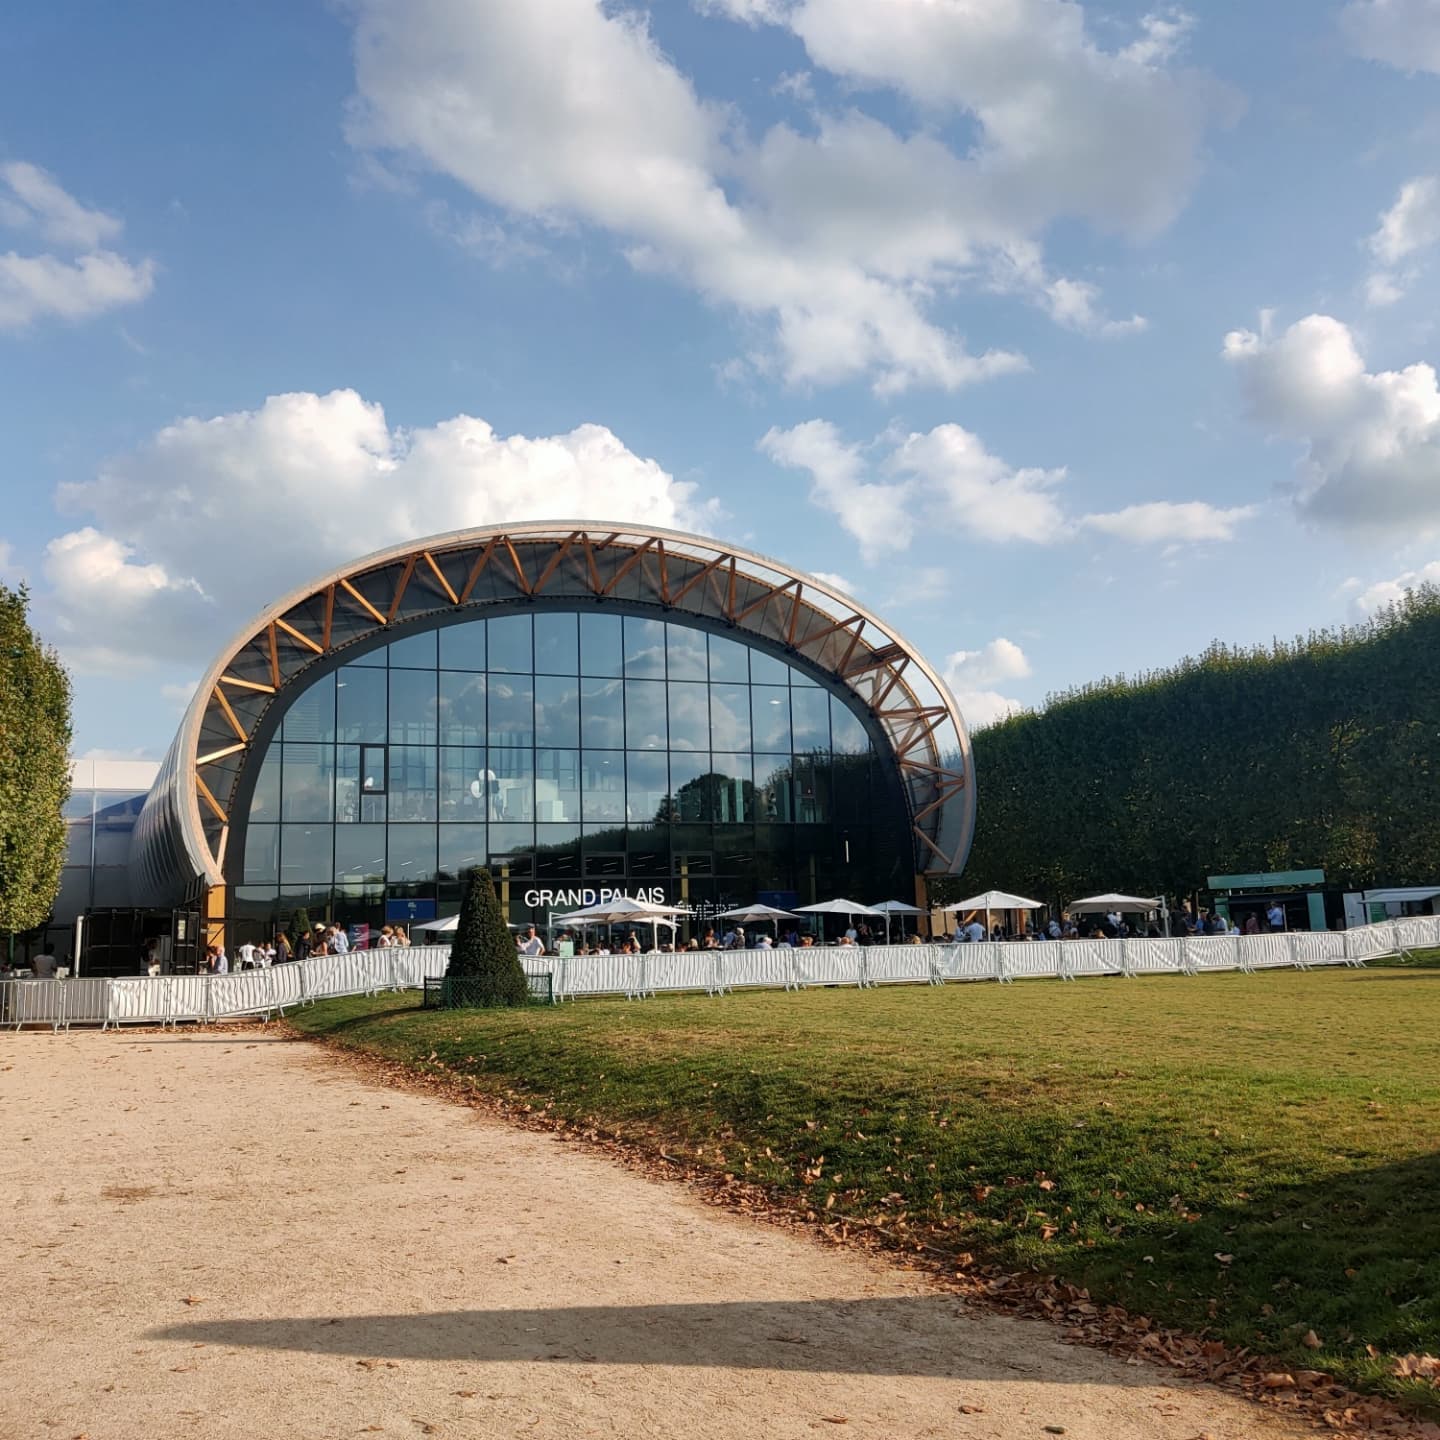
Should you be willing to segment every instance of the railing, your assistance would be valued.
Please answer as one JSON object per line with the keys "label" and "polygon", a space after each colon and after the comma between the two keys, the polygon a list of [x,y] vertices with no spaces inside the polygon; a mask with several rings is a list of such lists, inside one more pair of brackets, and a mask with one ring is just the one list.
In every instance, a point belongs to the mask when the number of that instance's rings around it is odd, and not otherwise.
{"label": "railing", "polygon": [[[641,999],[661,993],[701,992],[718,995],[744,988],[871,987],[881,985],[1051,978],[1070,981],[1100,975],[1125,976],[1348,966],[1416,949],[1440,946],[1440,917],[1413,917],[1341,931],[1191,938],[900,945],[521,958],[533,991],[557,1002],[598,995]],[[427,946],[358,951],[225,975],[10,980],[0,983],[0,1026],[51,1025],[55,1030],[77,1024],[166,1024],[272,1014],[323,998],[421,988],[444,975],[449,947]]]}

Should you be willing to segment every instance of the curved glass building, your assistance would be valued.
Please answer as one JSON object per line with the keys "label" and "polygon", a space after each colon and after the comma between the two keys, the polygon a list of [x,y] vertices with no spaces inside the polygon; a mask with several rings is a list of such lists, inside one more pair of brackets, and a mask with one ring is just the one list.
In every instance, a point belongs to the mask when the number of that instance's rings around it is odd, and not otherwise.
{"label": "curved glass building", "polygon": [[691,907],[699,924],[715,911],[759,899],[783,908],[833,897],[925,901],[925,876],[959,872],[968,853],[976,806],[968,740],[957,707],[939,677],[894,631],[842,594],[777,562],[697,536],[625,526],[545,523],[455,533],[370,555],[289,595],[252,622],[216,661],[195,695],[139,819],[131,865],[138,904],[200,903],[211,930],[237,940],[285,922],[296,909],[357,928],[444,915],[458,908],[462,872],[489,864],[511,921],[545,923],[609,890]]}

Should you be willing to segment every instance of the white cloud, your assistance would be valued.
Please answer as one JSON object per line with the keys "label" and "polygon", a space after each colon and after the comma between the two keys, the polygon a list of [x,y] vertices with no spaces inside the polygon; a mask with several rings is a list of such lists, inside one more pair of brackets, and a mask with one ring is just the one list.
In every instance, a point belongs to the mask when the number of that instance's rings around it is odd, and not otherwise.
{"label": "white cloud", "polygon": [[969,729],[980,728],[1024,708],[1022,702],[1003,694],[994,687],[1031,676],[1032,666],[1020,646],[1003,637],[998,637],[977,650],[952,652],[944,664],[944,678],[959,704]]}
{"label": "white cloud", "polygon": [[75,322],[145,298],[153,290],[155,267],[149,259],[134,264],[102,245],[118,236],[123,226],[118,218],[82,206],[45,172],[32,164],[18,161],[0,165],[0,227],[20,232],[35,230],[47,241],[75,255],[71,259],[47,253],[25,255],[12,250],[0,254],[0,331],[20,331],[48,315]]}
{"label": "white cloud", "polygon": [[831,572],[817,570],[810,572],[813,578],[826,585],[847,595],[856,595],[857,588],[853,581],[842,575]]}
{"label": "white cloud", "polygon": [[1427,534],[1440,528],[1440,388],[1434,367],[1421,362],[1398,371],[1368,372],[1350,329],[1332,316],[1308,315],[1276,337],[1265,320],[1259,333],[1237,330],[1226,337],[1223,354],[1238,370],[1249,414],[1266,431],[1300,440],[1306,449],[1296,473],[1295,502],[1301,514],[1320,523],[1342,526],[1351,532]]}
{"label": "white cloud", "polygon": [[1115,512],[1088,514],[1078,522],[1089,529],[1152,545],[1174,542],[1195,543],[1234,540],[1238,525],[1259,513],[1254,506],[1220,508],[1205,502],[1152,502],[1128,506]]}
{"label": "white cloud", "polygon": [[609,429],[590,424],[550,437],[500,436],[481,419],[464,415],[408,432],[389,427],[382,408],[344,390],[272,396],[257,410],[175,422],[142,447],[107,464],[92,481],[61,487],[58,503],[94,522],[52,542],[46,555],[47,605],[57,618],[61,649],[92,667],[159,659],[179,664],[204,662],[249,615],[308,578],[389,542],[460,528],[538,518],[614,519],[685,528],[709,528],[717,511],[653,461],[631,453]]}
{"label": "white cloud", "polygon": [[1407,593],[1424,585],[1440,586],[1440,561],[1433,561],[1417,569],[1404,572],[1391,579],[1374,582],[1360,590],[1354,597],[1354,606],[1363,614],[1369,615],[1389,605],[1399,603]]}
{"label": "white cloud", "polygon": [[1403,184],[1392,207],[1381,215],[1379,225],[1368,241],[1371,252],[1384,268],[1371,274],[1366,281],[1367,302],[1374,306],[1385,306],[1399,301],[1414,278],[1414,270],[1396,275],[1393,267],[1436,245],[1440,240],[1440,176],[1422,176]]}
{"label": "white cloud", "polygon": [[1340,13],[1340,26],[1354,53],[1363,58],[1383,62],[1408,73],[1420,71],[1440,72],[1440,8],[1431,0],[1351,0]]}
{"label": "white cloud", "polygon": [[129,748],[91,747],[74,758],[83,761],[158,761],[161,757],[160,752],[152,747],[140,746]]}
{"label": "white cloud", "polygon": [[[632,265],[674,277],[710,301],[769,323],[780,369],[791,383],[826,384],[868,375],[882,393],[919,383],[954,388],[1022,367],[1021,357],[999,349],[976,354],[933,317],[938,302],[978,276],[1007,248],[1033,245],[1052,220],[1076,216],[1104,230],[1147,234],[1168,223],[1190,192],[1207,126],[1226,108],[1212,82],[1170,65],[1187,24],[1174,16],[1147,21],[1134,44],[1106,53],[1088,35],[1082,8],[1070,0],[1024,0],[1002,6],[895,0],[883,7],[846,0],[715,0],[710,9],[750,23],[786,23],[816,62],[842,77],[853,91],[887,87],[919,100],[934,119],[907,137],[857,108],[815,117],[813,134],[778,125],[754,141],[729,109],[703,100],[650,36],[643,17],[589,0],[531,0],[523,6],[477,7],[441,0],[356,0],[356,90],[348,129],[351,142],[450,177],[511,217],[597,226],[620,240]],[[1035,296],[1059,321],[1098,335],[1126,333],[1142,322],[1107,320],[1088,281],[1049,280],[1054,292]],[[962,157],[939,134],[959,116],[968,116],[979,137]]]}

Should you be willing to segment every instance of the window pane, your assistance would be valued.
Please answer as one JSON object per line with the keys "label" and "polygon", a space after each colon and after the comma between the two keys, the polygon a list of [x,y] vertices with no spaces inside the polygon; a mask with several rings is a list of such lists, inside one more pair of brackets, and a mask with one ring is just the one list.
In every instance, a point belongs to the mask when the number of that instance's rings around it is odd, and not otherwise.
{"label": "window pane", "polygon": [[830,743],[829,720],[829,693],[817,688],[791,689],[791,705],[793,734],[792,743],[795,751],[808,750],[829,751]]}
{"label": "window pane", "polygon": [[387,691],[387,675],[378,670],[344,666],[337,674],[337,738],[346,742],[385,741],[387,737],[386,701]]}
{"label": "window pane", "polygon": [[371,826],[347,826],[337,830],[335,837],[335,879],[342,882],[361,883],[378,883],[384,880],[386,867],[384,831],[379,825]]}
{"label": "window pane", "polygon": [[627,756],[627,787],[626,818],[633,824],[643,824],[668,818],[669,769],[667,757],[662,751],[630,752]]}
{"label": "window pane", "polygon": [[835,753],[862,754],[869,749],[869,738],[861,721],[846,704],[837,697],[831,695],[830,702],[832,733],[832,747]]}
{"label": "window pane", "polygon": [[580,653],[581,675],[602,677],[620,677],[623,673],[623,658],[621,617],[613,615],[580,614]]}
{"label": "window pane", "polygon": [[530,750],[505,750],[493,749],[489,752],[488,761],[494,776],[494,789],[491,818],[506,822],[533,821],[535,796],[533,762],[534,752]]}
{"label": "window pane", "polygon": [[437,827],[430,825],[389,825],[387,829],[387,856],[386,881],[389,886],[401,886],[429,882],[435,878],[437,851]]}
{"label": "window pane", "polygon": [[329,742],[335,739],[335,712],[336,678],[333,673],[314,682],[297,696],[285,714],[283,722],[283,739],[293,741]]}
{"label": "window pane", "polygon": [[621,821],[624,817],[625,766],[623,754],[585,751],[582,757],[582,815],[586,822],[609,821]]}
{"label": "window pane", "polygon": [[488,845],[491,864],[507,870],[512,874],[529,875],[533,870],[534,829],[532,825],[516,824],[491,824],[488,829]]}
{"label": "window pane", "polygon": [[485,749],[477,747],[443,747],[440,751],[440,783],[439,814],[442,821],[462,821],[479,822],[487,818],[488,801],[495,795],[496,787],[493,773],[487,770]]}
{"label": "window pane", "polygon": [[245,846],[244,878],[246,884],[273,885],[279,881],[279,824],[252,824],[247,827]]}
{"label": "window pane", "polygon": [[587,748],[624,749],[623,683],[614,679],[583,681],[581,689],[581,742]]}
{"label": "window pane", "polygon": [[672,680],[704,680],[708,678],[708,669],[705,633],[686,626],[670,623],[666,627],[668,678]]}
{"label": "window pane", "polygon": [[750,677],[749,666],[749,649],[741,643],[713,634],[708,637],[710,669],[710,678],[714,681],[721,681],[747,683]]}
{"label": "window pane", "polygon": [[713,797],[716,822],[726,824],[752,820],[754,816],[754,788],[751,777],[752,765],[750,755],[730,755],[717,753],[712,757]]}
{"label": "window pane", "polygon": [[810,755],[795,755],[792,772],[794,784],[795,818],[800,823],[827,823],[830,819],[830,766],[828,756]]}
{"label": "window pane", "polygon": [[678,750],[707,750],[710,744],[710,720],[708,706],[708,688],[704,683],[672,682],[668,685],[669,707],[669,731],[671,747]]}
{"label": "window pane", "polygon": [[571,879],[580,875],[580,826],[576,824],[539,824],[536,828],[536,876],[541,880]]}
{"label": "window pane", "polygon": [[332,836],[336,833],[330,825],[309,826],[297,824],[281,825],[281,882],[285,884],[296,883],[330,884],[332,872]]}
{"label": "window pane", "polygon": [[[534,700],[533,679],[530,675],[508,674],[491,674],[488,683],[488,732],[490,746],[528,746],[534,744]],[[492,654],[494,650],[494,637],[492,632],[491,640]]]}
{"label": "window pane", "polygon": [[413,745],[434,744],[437,738],[436,672],[392,669],[389,676],[389,738],[392,743]]}
{"label": "window pane", "polygon": [[753,683],[777,684],[788,685],[789,667],[779,660],[756,649],[750,651],[751,679]]}
{"label": "window pane", "polygon": [[535,682],[535,710],[536,744],[574,747],[579,745],[580,706],[579,702],[580,686],[578,679],[553,676],[538,676]]}
{"label": "window pane", "polygon": [[750,693],[748,685],[730,684],[711,684],[711,735],[714,748],[735,752],[748,750],[751,744]]}
{"label": "window pane", "polygon": [[363,794],[383,794],[388,788],[388,768],[386,746],[361,746],[360,751],[360,788]]}
{"label": "window pane", "polygon": [[282,819],[289,821],[330,822],[333,816],[334,752],[331,746],[286,744],[283,749],[282,796]]}
{"label": "window pane", "polygon": [[439,661],[441,668],[449,670],[482,671],[486,668],[486,623],[482,618],[442,629],[439,633]]}
{"label": "window pane", "polygon": [[428,747],[395,745],[388,749],[388,783],[389,817],[391,821],[435,821],[437,817],[438,792],[436,751]]}
{"label": "window pane", "polygon": [[398,667],[434,671],[437,667],[436,631],[425,630],[391,643],[389,647],[389,665],[393,669]]}
{"label": "window pane", "polygon": [[[146,796],[120,792],[102,792],[97,794],[94,820],[94,863],[97,868],[128,866],[131,838]],[[114,902],[96,900],[97,904]]]}
{"label": "window pane", "polygon": [[485,866],[488,856],[486,827],[482,824],[442,824],[439,828],[438,872],[443,876],[459,879],[468,870]]}
{"label": "window pane", "polygon": [[528,614],[491,618],[488,623],[488,670],[492,672],[531,673],[533,668],[532,617]]}
{"label": "window pane", "polygon": [[578,617],[574,614],[541,612],[534,615],[535,651],[534,669],[538,673],[572,676],[578,674]]}
{"label": "window pane", "polygon": [[580,796],[579,752],[573,749],[537,749],[536,753],[536,820],[544,824],[578,823],[581,815]]}
{"label": "window pane", "polygon": [[672,818],[682,823],[695,822],[707,822],[713,819],[712,790],[709,754],[677,753],[671,756],[671,778]]}
{"label": "window pane", "polygon": [[790,750],[791,738],[788,688],[755,685],[752,689],[752,714],[753,742],[756,750]]}
{"label": "window pane", "polygon": [[756,818],[763,821],[786,822],[793,820],[792,791],[789,756],[756,754],[754,760]]}
{"label": "window pane", "polygon": [[249,818],[252,823],[278,820],[280,811],[280,776],[281,746],[272,743],[267,750],[259,770],[250,805]]}
{"label": "window pane", "polygon": [[667,731],[665,685],[657,681],[638,681],[627,679],[625,683],[626,737],[628,748],[635,749],[665,748]]}
{"label": "window pane", "polygon": [[65,863],[72,865],[82,865],[88,867],[92,866],[93,823],[90,819],[72,821],[66,826],[67,846]]}
{"label": "window pane", "polygon": [[482,674],[442,671],[439,677],[439,738],[442,744],[457,745],[483,745],[486,740],[486,677]]}
{"label": "window pane", "polygon": [[818,683],[807,674],[795,666],[788,666],[788,673],[789,682],[792,688],[815,688]]}
{"label": "window pane", "polygon": [[627,678],[644,678],[663,679],[665,675],[665,622],[626,616],[624,620],[625,674]]}

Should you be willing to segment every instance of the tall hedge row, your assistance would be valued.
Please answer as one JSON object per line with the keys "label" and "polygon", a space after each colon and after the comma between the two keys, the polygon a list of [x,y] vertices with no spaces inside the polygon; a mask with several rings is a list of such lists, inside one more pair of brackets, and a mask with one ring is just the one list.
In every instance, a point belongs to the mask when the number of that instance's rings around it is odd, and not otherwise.
{"label": "tall hedge row", "polygon": [[1177,896],[1203,888],[1209,874],[1319,867],[1346,887],[1440,882],[1440,592],[1427,586],[1366,623],[1249,651],[1218,644],[1168,670],[1105,680],[1048,698],[1043,710],[1003,720],[973,737],[978,791],[978,834],[962,884],[966,892],[999,885],[1054,902],[1102,889]]}

